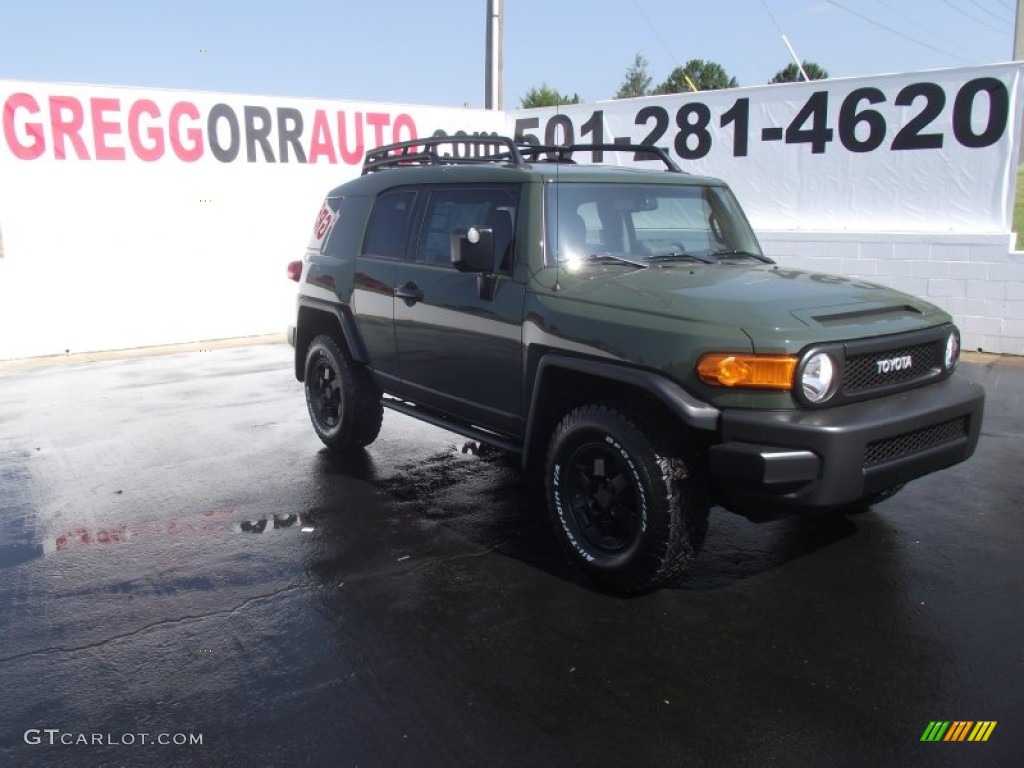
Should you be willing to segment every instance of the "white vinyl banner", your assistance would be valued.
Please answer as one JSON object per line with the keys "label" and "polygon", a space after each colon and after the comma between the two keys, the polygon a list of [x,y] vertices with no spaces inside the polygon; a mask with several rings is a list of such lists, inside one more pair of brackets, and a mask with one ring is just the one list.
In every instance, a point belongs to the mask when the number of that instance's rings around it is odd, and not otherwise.
{"label": "white vinyl banner", "polygon": [[285,278],[286,263],[301,257],[325,192],[359,174],[365,150],[442,131],[500,132],[505,129],[503,113],[374,103],[340,102],[130,88],[0,81],[0,238],[0,359],[282,332],[293,310],[294,284]]}
{"label": "white vinyl banner", "polygon": [[[359,173],[365,150],[387,143],[441,133],[501,133],[540,143],[638,143],[666,147],[686,171],[722,177],[733,187],[758,231],[831,232],[1008,233],[1020,137],[1021,64],[1005,64],[921,73],[758,87],[507,112],[99,86],[0,81],[0,359],[282,332],[291,316],[295,284],[285,278],[286,263],[301,257],[325,192]],[[633,163],[632,153],[580,152],[576,160]]]}
{"label": "white vinyl banner", "polygon": [[[1021,67],[1017,63],[950,70],[734,89],[518,111],[509,114],[509,130],[519,138],[546,144],[581,143],[632,143],[663,146],[687,172],[722,177],[731,185],[758,230],[965,232],[1009,232],[1020,137]],[[579,153],[577,160],[634,163],[632,153]]]}

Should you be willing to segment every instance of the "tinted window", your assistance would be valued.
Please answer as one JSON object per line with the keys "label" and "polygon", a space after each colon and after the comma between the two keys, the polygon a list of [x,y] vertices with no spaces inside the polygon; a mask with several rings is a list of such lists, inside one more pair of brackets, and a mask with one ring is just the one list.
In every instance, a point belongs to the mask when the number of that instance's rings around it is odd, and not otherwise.
{"label": "tinted window", "polygon": [[405,251],[415,197],[414,190],[393,190],[384,193],[378,197],[371,216],[363,246],[363,254],[391,258],[403,258]]}
{"label": "tinted window", "polygon": [[499,269],[508,269],[511,264],[512,243],[515,226],[518,191],[516,187],[481,186],[477,187],[441,188],[433,190],[427,204],[416,257],[417,261],[440,265],[450,265],[451,239],[453,231],[466,229],[472,226],[492,228]]}

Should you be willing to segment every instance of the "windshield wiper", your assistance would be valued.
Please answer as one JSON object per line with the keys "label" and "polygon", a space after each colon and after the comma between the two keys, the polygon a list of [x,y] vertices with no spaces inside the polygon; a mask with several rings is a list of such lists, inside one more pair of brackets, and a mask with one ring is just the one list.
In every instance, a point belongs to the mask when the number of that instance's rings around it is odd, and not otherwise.
{"label": "windshield wiper", "polygon": [[709,255],[715,258],[742,257],[752,258],[764,263],[775,264],[774,260],[766,256],[748,251],[731,249],[723,249],[712,253]]}
{"label": "windshield wiper", "polygon": [[586,261],[593,261],[597,262],[612,261],[644,269],[648,268],[648,264],[638,261],[633,260],[611,253],[593,253],[586,256]]}
{"label": "windshield wiper", "polygon": [[659,262],[679,260],[692,260],[707,264],[712,264],[716,262],[712,259],[683,251],[673,251],[648,257],[646,261],[653,262]]}

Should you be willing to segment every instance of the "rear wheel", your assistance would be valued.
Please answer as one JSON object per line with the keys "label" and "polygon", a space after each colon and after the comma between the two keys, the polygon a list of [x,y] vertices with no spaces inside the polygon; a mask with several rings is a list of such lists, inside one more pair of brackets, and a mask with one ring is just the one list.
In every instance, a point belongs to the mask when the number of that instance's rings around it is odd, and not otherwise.
{"label": "rear wheel", "polygon": [[308,411],[315,431],[326,446],[337,451],[347,451],[363,447],[373,442],[379,434],[383,413],[379,392],[364,369],[348,359],[331,336],[319,335],[313,339],[308,348],[305,367],[305,392]]}
{"label": "rear wheel", "polygon": [[561,539],[590,575],[618,591],[630,592],[643,591],[677,579],[691,563],[704,541],[709,506],[703,482],[693,475],[681,457],[655,428],[604,406],[587,405],[570,412],[559,425],[550,445],[546,465],[548,504],[553,523]]}

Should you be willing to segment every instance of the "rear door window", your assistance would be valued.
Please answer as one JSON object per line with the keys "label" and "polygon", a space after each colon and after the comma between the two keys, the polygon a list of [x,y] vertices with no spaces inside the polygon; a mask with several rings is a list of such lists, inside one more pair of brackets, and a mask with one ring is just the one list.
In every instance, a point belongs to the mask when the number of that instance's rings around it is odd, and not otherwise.
{"label": "rear door window", "polygon": [[405,255],[416,194],[415,190],[407,189],[385,191],[378,197],[371,215],[363,245],[362,255],[395,259],[402,259]]}

